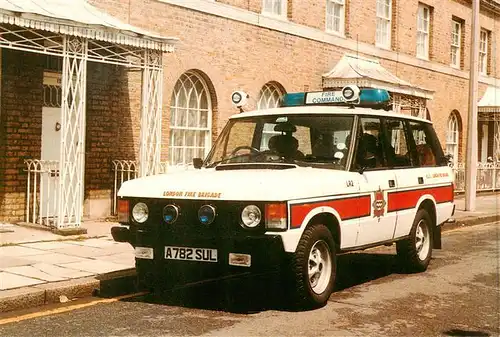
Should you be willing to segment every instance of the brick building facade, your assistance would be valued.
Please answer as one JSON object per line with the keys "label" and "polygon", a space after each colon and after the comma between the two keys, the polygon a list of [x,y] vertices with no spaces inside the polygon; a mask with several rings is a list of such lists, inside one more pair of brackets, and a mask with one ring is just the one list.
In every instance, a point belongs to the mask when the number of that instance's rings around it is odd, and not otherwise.
{"label": "brick building facade", "polygon": [[[395,93],[418,92],[425,94],[412,95],[423,105],[424,116],[431,117],[443,145],[460,160],[464,158],[467,121],[469,57],[471,41],[471,1],[355,0],[89,0],[93,5],[126,23],[180,39],[174,53],[164,55],[162,146],[161,160],[167,163],[167,170],[177,169],[191,162],[192,157],[204,156],[230,115],[239,111],[230,104],[231,91],[242,90],[250,95],[250,103],[245,109],[274,106],[284,92],[313,91],[326,89],[324,75],[334,69],[346,54],[377,61],[375,71],[384,71],[412,86],[389,83]],[[111,214],[115,177],[112,168],[112,160],[137,160],[139,151],[141,98],[141,73],[111,65],[98,65],[90,63],[88,72],[85,159],[85,216],[100,217]],[[24,52],[3,50],[2,54],[0,136],[0,221],[24,221],[26,212],[26,158],[41,158],[42,114],[44,103],[44,74],[50,69],[48,58]],[[495,0],[481,1],[481,72],[479,90],[480,99],[489,89],[500,87],[500,3]],[[492,119],[479,126],[479,137],[486,136],[485,141],[480,140],[479,157],[493,156],[495,123]],[[376,83],[378,79],[368,78],[369,83]]]}

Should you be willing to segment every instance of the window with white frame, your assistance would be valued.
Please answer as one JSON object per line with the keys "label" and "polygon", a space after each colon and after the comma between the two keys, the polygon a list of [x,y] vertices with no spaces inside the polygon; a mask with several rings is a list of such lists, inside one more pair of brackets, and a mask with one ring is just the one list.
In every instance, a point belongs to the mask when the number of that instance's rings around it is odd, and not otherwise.
{"label": "window with white frame", "polygon": [[211,145],[211,128],[212,112],[210,94],[207,86],[203,78],[195,72],[186,72],[179,78],[174,87],[171,99],[169,162],[169,166],[187,166],[192,164],[193,158],[204,158],[210,149]]}
{"label": "window with white frame", "polygon": [[327,6],[326,29],[327,31],[342,34],[344,34],[345,18],[345,0],[327,0]]}
{"label": "window with white frame", "polygon": [[488,39],[489,35],[487,30],[482,29],[480,32],[480,38],[479,59],[479,69],[480,73],[485,75],[487,74],[488,58],[488,43],[489,43]]}
{"label": "window with white frame", "polygon": [[279,86],[271,82],[264,85],[260,91],[258,100],[257,105],[257,109],[259,110],[263,109],[267,109],[279,107],[281,99],[284,93],[282,91]]}
{"label": "window with white frame", "polygon": [[[280,102],[282,97],[284,93],[282,91],[279,86],[271,82],[264,85],[259,94],[257,106],[257,110],[276,108],[280,106]],[[267,123],[264,126],[261,144],[261,148],[267,148],[269,139],[276,134],[280,134],[280,132],[273,131],[275,124]]]}
{"label": "window with white frame", "polygon": [[451,66],[456,68],[460,68],[461,64],[461,40],[462,28],[462,24],[461,22],[456,20],[452,20],[452,28],[451,51]]}
{"label": "window with white frame", "polygon": [[418,4],[417,21],[417,57],[428,59],[429,57],[429,49],[430,27],[430,8],[423,4]]}
{"label": "window with white frame", "polygon": [[386,48],[390,48],[391,44],[391,28],[392,6],[392,0],[377,0],[376,5],[376,45]]}
{"label": "window with white frame", "polygon": [[262,13],[271,15],[276,16],[286,16],[286,4],[287,0],[263,0],[263,2]]}
{"label": "window with white frame", "polygon": [[458,163],[458,158],[459,128],[458,119],[455,113],[452,113],[448,120],[448,125],[446,137],[446,154],[452,155],[452,162],[455,167]]}

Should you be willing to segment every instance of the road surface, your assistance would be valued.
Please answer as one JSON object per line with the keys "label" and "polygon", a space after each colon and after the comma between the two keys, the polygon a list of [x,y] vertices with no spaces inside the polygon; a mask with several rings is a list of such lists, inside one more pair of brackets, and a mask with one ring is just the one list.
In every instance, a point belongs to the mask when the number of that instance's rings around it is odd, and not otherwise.
{"label": "road surface", "polygon": [[500,285],[499,280],[500,248],[500,222],[452,230],[443,234],[443,250],[434,252],[434,257],[427,272],[411,275],[400,273],[394,258],[395,247],[386,247],[340,256],[337,289],[325,307],[316,310],[296,312],[288,310],[278,292],[257,280],[255,287],[238,290],[205,285],[172,293],[167,300],[152,295],[130,296],[125,298],[103,299],[95,298],[42,308],[29,313],[23,312],[0,316],[0,336],[210,336],[500,336]]}

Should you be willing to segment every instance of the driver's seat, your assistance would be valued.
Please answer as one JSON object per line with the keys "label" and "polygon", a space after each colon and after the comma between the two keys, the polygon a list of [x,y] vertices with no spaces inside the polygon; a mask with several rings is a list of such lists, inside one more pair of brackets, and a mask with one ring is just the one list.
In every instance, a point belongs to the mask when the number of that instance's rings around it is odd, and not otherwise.
{"label": "driver's seat", "polygon": [[276,152],[281,155],[288,158],[296,157],[298,155],[302,154],[298,150],[298,140],[294,137],[290,135],[278,135],[271,137],[268,143],[269,150]]}

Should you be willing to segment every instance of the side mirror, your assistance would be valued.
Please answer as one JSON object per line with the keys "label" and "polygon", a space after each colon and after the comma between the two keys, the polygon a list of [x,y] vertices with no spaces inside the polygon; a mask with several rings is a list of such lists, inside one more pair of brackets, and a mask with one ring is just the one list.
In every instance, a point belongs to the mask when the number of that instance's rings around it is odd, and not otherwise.
{"label": "side mirror", "polygon": [[201,168],[203,164],[203,160],[200,158],[193,158],[193,165],[195,169],[201,169]]}

